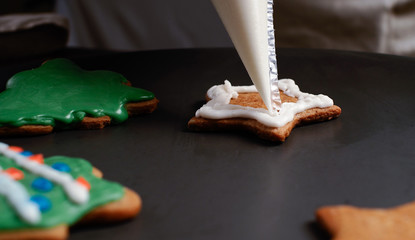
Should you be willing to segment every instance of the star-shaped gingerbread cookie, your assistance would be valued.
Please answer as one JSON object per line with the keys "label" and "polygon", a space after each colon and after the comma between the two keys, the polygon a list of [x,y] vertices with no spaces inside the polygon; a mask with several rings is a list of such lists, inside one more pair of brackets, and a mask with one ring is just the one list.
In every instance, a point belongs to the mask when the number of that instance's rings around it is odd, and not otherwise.
{"label": "star-shaped gingerbread cookie", "polygon": [[153,93],[142,89],[131,87],[129,83],[121,74],[109,71],[86,71],[67,59],[54,59],[46,62],[38,68],[17,73],[7,82],[6,90],[0,93],[0,135],[33,135],[49,133],[54,129],[81,128],[88,129],[100,129],[111,123],[119,123],[125,121],[129,116],[144,113],[149,113],[155,110],[158,102]]}
{"label": "star-shaped gingerbread cookie", "polygon": [[341,108],[333,104],[333,101],[325,95],[314,95],[301,92],[292,79],[283,79],[279,81],[280,95],[282,102],[282,106],[278,114],[274,116],[269,113],[259,94],[256,90],[254,86],[242,87],[234,87],[227,81],[222,85],[218,85],[211,88],[207,94],[207,104],[197,111],[195,116],[188,123],[188,128],[195,131],[208,131],[239,130],[252,132],[259,137],[267,140],[283,142],[290,134],[293,128],[299,125],[309,123],[329,120],[338,117],[341,113]]}
{"label": "star-shaped gingerbread cookie", "polygon": [[407,204],[392,208],[386,209],[380,209],[360,208],[346,205],[322,207],[316,211],[316,217],[319,223],[333,236],[332,240],[411,240],[415,239],[415,201]]}

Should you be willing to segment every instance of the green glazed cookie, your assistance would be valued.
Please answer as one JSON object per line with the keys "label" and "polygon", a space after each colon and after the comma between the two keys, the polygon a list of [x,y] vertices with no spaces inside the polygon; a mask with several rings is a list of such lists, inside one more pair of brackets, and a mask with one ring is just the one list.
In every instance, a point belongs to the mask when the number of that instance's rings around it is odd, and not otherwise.
{"label": "green glazed cookie", "polygon": [[111,123],[117,124],[126,120],[130,115],[150,113],[156,109],[158,101],[153,93],[139,88],[131,87],[128,81],[120,74],[109,71],[86,71],[67,59],[54,59],[46,62],[38,68],[17,73],[7,82],[6,90],[0,93],[0,135],[32,135],[49,133],[55,129],[80,128],[93,129],[100,129]]}

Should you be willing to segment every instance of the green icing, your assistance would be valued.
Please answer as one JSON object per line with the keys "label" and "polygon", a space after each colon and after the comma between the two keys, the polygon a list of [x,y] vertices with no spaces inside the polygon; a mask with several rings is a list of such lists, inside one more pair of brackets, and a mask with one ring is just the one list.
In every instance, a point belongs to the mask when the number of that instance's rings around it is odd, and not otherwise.
{"label": "green icing", "polygon": [[64,128],[71,124],[81,121],[87,115],[98,117],[107,115],[111,117],[114,123],[118,123],[124,121],[128,118],[128,113],[124,106],[125,103],[149,100],[154,98],[154,94],[148,91],[142,89],[130,87],[125,85],[127,81],[122,75],[114,72],[106,71],[87,71],[82,69],[67,59],[56,59],[48,61],[38,68],[21,72],[13,76],[7,83],[6,90],[0,93],[0,126],[45,125],[49,125]]}
{"label": "green icing", "polygon": [[42,213],[42,219],[38,224],[31,225],[23,221],[10,206],[4,196],[0,196],[0,230],[8,230],[26,228],[43,228],[56,226],[62,224],[66,224],[70,225],[74,223],[91,210],[98,206],[121,199],[125,194],[124,189],[121,185],[98,178],[92,175],[92,165],[83,159],[60,156],[45,158],[45,164],[51,165],[57,162],[65,163],[69,165],[71,169],[70,173],[75,179],[82,175],[91,185],[90,198],[86,204],[76,204],[70,201],[60,185],[55,184],[52,190],[46,193],[40,192],[31,188],[32,181],[38,176],[24,170],[17,166],[14,161],[1,155],[0,158],[0,166],[5,170],[10,167],[18,168],[24,172],[25,178],[19,181],[27,188],[30,195],[42,195],[50,199],[52,203],[52,208],[46,212]]}

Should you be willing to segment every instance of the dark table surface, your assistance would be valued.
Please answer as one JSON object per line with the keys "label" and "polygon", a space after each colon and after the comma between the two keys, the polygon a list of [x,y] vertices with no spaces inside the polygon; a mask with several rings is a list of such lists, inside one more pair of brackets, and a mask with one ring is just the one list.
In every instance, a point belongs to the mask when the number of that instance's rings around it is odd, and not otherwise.
{"label": "dark table surface", "polygon": [[[293,78],[304,92],[327,94],[343,109],[342,115],[337,120],[295,128],[285,143],[270,143],[244,133],[193,133],[186,129],[187,122],[202,104],[207,88],[228,79],[235,85],[250,85],[250,80],[234,49],[187,49],[121,53],[69,54],[70,58],[87,70],[105,69],[120,72],[136,86],[153,91],[160,101],[158,109],[150,115],[131,118],[122,124],[95,131],[78,130],[58,132],[44,136],[21,138],[1,138],[0,141],[21,146],[33,152],[41,152],[47,156],[64,155],[89,159],[110,180],[118,181],[140,193],[144,203],[142,212],[135,220],[103,227],[79,227],[71,230],[70,240],[92,239],[277,239],[330,239],[315,223],[314,210],[322,205],[349,204],[366,207],[390,207],[415,200],[415,59],[388,55],[322,50],[278,49],[279,78]],[[6,80],[16,72],[38,66],[44,59],[40,59],[0,66],[0,85],[3,90]]]}

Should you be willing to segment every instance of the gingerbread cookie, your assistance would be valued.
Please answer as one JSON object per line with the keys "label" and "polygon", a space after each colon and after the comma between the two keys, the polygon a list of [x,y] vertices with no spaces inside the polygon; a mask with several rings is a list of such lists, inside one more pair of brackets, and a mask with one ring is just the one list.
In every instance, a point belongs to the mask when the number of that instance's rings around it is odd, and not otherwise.
{"label": "gingerbread cookie", "polygon": [[197,111],[195,116],[188,123],[188,128],[195,131],[241,130],[244,130],[252,132],[261,138],[273,141],[285,141],[294,127],[301,124],[329,120],[338,117],[341,113],[340,107],[333,105],[333,101],[328,97],[324,95],[315,95],[301,92],[292,79],[282,79],[278,82],[282,103],[281,110],[275,115],[271,115],[266,108],[260,96],[254,86],[233,87],[228,80],[222,85],[218,85],[210,88],[207,94],[208,102]]}
{"label": "gingerbread cookie", "polygon": [[42,154],[33,154],[18,147],[0,143],[0,239],[66,239],[68,234],[68,228],[76,223],[95,222],[110,222],[124,220],[132,218],[138,214],[141,208],[141,199],[136,193],[118,184],[101,179],[101,173],[92,167],[90,163],[82,159],[58,156],[43,158]]}
{"label": "gingerbread cookie", "polygon": [[316,216],[319,223],[333,236],[332,240],[375,240],[410,240],[415,239],[415,202],[388,209],[379,209],[359,208],[345,205],[324,207],[321,208],[316,211]]}
{"label": "gingerbread cookie", "polygon": [[46,62],[38,68],[18,73],[7,82],[6,90],[0,93],[0,135],[33,135],[50,133],[55,129],[80,128],[89,129],[100,129],[111,123],[117,124],[126,120],[130,115],[150,113],[156,109],[158,101],[152,92],[141,89],[131,87],[129,82],[120,74],[108,71],[85,71],[67,59],[54,59]]}

